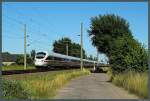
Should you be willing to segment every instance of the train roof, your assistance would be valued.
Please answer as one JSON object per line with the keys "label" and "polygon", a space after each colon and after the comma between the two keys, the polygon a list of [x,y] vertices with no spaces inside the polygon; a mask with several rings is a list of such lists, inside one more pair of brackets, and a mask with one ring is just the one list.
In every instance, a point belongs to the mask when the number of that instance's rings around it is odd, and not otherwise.
{"label": "train roof", "polygon": [[[43,51],[39,51],[36,53],[40,52],[44,52],[48,54],[50,56],[64,59],[75,60],[80,61],[80,58],[75,57],[71,56],[64,55],[59,53],[51,52]],[[84,62],[96,63],[100,63],[99,62],[85,59],[83,59]]]}
{"label": "train roof", "polygon": [[[49,55],[54,57],[61,58],[65,59],[76,60],[80,61],[80,58],[75,57],[71,56],[69,56],[58,53],[51,52]],[[87,60],[88,59],[84,59],[82,60],[86,62],[90,62],[95,63],[93,62],[98,63],[97,61]]]}
{"label": "train roof", "polygon": [[65,55],[58,53],[51,52],[49,55],[55,57],[66,59],[77,60],[81,60],[78,58],[74,57]]}

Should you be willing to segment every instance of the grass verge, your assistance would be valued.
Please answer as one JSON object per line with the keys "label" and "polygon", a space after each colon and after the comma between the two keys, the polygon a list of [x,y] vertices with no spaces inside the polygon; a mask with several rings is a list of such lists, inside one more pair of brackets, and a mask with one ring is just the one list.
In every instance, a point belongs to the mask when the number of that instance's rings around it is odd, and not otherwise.
{"label": "grass verge", "polygon": [[[8,66],[4,66],[2,67],[2,71],[11,70],[24,70],[24,66],[22,65],[12,65]],[[37,69],[33,66],[27,66],[27,69]]]}
{"label": "grass verge", "polygon": [[[114,75],[112,76],[111,74],[111,79],[112,83],[120,87],[122,87],[129,91],[129,92],[133,93],[137,95],[141,98],[146,99],[148,98],[148,73],[138,73],[133,71],[128,71],[130,72]],[[108,72],[109,75],[112,73]]]}
{"label": "grass verge", "polygon": [[[85,68],[83,71],[77,70],[73,70],[59,71],[55,72],[40,76],[37,76],[37,78],[33,77],[32,79],[32,77],[27,79],[27,78],[26,76],[24,80],[22,77],[22,80],[17,80],[18,78],[15,77],[16,80],[20,82],[26,90],[29,96],[25,98],[30,99],[48,99],[53,98],[56,94],[57,90],[58,90],[63,87],[66,83],[72,79],[83,75],[87,75],[90,74],[89,70],[85,70]],[[14,89],[9,89],[12,90]],[[18,93],[20,93],[19,91]]]}
{"label": "grass verge", "polygon": [[2,98],[7,99],[17,99],[15,98],[20,99],[25,99],[29,97],[30,95],[28,92],[21,83],[22,82],[13,81],[3,80],[2,85],[2,92],[3,90],[2,94]]}

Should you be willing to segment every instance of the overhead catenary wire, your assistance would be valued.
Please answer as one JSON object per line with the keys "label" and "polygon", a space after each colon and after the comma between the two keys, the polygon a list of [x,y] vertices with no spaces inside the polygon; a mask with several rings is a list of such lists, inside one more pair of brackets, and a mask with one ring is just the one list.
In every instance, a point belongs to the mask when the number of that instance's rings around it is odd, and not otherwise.
{"label": "overhead catenary wire", "polygon": [[[8,19],[15,22],[19,24],[22,24],[23,26],[23,22],[19,21],[18,21],[14,18],[8,17],[7,15],[7,19]],[[47,34],[37,34],[43,37],[44,37],[48,38]],[[30,31],[28,29],[27,33],[29,33],[33,32],[31,33],[36,33],[35,32],[30,30]],[[11,38],[12,38],[16,38],[14,33],[14,37],[12,35]],[[26,35],[28,36],[32,36],[31,35],[30,33],[30,35],[28,34]],[[34,34],[32,34],[34,36],[36,35]],[[11,33],[10,30],[9,33]],[[41,43],[41,42],[42,41],[38,42]],[[29,28],[31,28],[30,26]],[[40,38],[41,41],[41,37]]]}
{"label": "overhead catenary wire", "polygon": [[[17,12],[19,15],[26,16],[26,20],[27,18],[30,22],[34,22],[31,24],[38,25],[40,27],[38,28],[40,31],[41,26],[39,25],[42,25],[42,30],[44,27],[45,30],[49,29],[53,32],[55,33],[56,32],[52,29],[49,28],[51,27],[45,26],[45,23],[44,25],[38,21],[36,21],[28,16],[27,16],[23,13],[19,10],[21,9],[18,9],[14,12]],[[39,15],[38,11],[36,14]],[[48,34],[46,34],[44,35],[48,36]],[[35,9],[34,14],[36,11]],[[52,27],[52,24],[51,25]]]}
{"label": "overhead catenary wire", "polygon": [[[49,40],[48,36],[51,34],[42,33],[44,32],[41,33],[40,30],[38,30],[34,27],[30,25],[29,27],[27,24],[27,36],[29,36],[29,38],[27,38],[28,42],[27,40],[27,45],[30,44],[28,45],[33,46],[33,44],[40,44],[45,46],[49,46],[50,45],[46,43],[48,42],[45,42],[41,41],[43,38],[42,38],[43,36],[45,41],[45,37],[46,38]],[[46,29],[46,30],[50,28],[50,27],[43,25],[42,24],[37,21],[33,20],[34,19],[27,17],[30,19],[27,19],[31,22],[34,22],[32,24],[40,26],[40,27],[38,28],[42,29],[40,28],[45,29]],[[23,21],[19,21],[18,19],[6,16],[8,17],[5,17],[11,21],[15,22],[21,25],[22,27],[24,23]],[[36,40],[37,41],[34,41],[32,40],[36,37],[33,36],[37,36],[37,35],[41,38],[39,39],[40,41]],[[18,13],[18,14],[23,15],[25,14]],[[55,35],[54,33],[53,35]],[[42,28],[41,26],[42,25]]]}
{"label": "overhead catenary wire", "polygon": [[[33,25],[35,22],[35,25],[39,25],[39,30],[41,28],[40,25],[42,25],[42,28],[46,29],[46,30],[50,28],[51,27],[45,26],[45,23],[44,25],[39,22],[40,21],[35,21],[35,20],[31,18],[30,19],[27,15],[26,18],[28,17],[28,19],[32,22],[33,22]],[[19,8],[18,10],[14,11],[17,12],[19,14],[23,16],[25,16],[25,14],[23,14],[20,10]],[[34,10],[34,14],[36,11],[36,15],[40,16],[39,15],[39,11],[38,13],[37,10],[38,9]],[[55,32],[52,27],[50,30],[55,33]],[[55,27],[54,24],[52,24],[50,25]],[[48,21],[48,20],[49,19],[45,20]],[[44,19],[46,19],[45,17]],[[43,15],[43,17],[44,17],[44,16]]]}
{"label": "overhead catenary wire", "polygon": [[17,37],[9,35],[2,35],[3,38],[16,39],[23,39],[23,37]]}
{"label": "overhead catenary wire", "polygon": [[[25,25],[24,24],[23,22],[11,17],[4,15],[2,16],[4,16],[11,21],[12,21],[21,25]],[[41,34],[39,33],[40,37],[41,36],[47,37],[49,35],[45,34]],[[36,29],[30,26],[28,26],[29,29],[36,30]],[[28,29],[29,34],[30,32],[34,33],[36,32],[30,30],[30,31]],[[36,31],[38,32],[40,31]],[[39,25],[40,25],[40,24],[39,23]],[[22,28],[23,28],[23,27],[22,26]]]}
{"label": "overhead catenary wire", "polygon": [[45,43],[46,42],[35,40],[34,40],[29,43],[30,45],[38,43],[44,45],[49,45]]}
{"label": "overhead catenary wire", "polygon": [[[31,27],[32,26],[28,26],[27,35],[31,36],[29,37],[35,36],[37,35],[33,34],[38,32],[38,35],[42,37],[48,38],[49,35],[50,34],[43,33],[41,34],[40,30],[33,28],[33,26]],[[42,26],[42,27],[40,25],[42,24],[40,23],[39,22],[34,20],[31,18],[30,19],[27,15],[26,18],[27,16],[29,21],[34,23],[31,24],[38,25],[39,27],[39,29],[42,28],[43,29],[43,28],[47,30],[47,29],[51,28],[50,27],[43,25]],[[12,18],[7,16],[7,17],[9,20],[13,20],[18,23],[20,24],[24,24],[23,23],[22,21],[18,21],[18,19]],[[17,10],[14,12],[16,12],[20,15],[24,16],[26,15],[22,13]],[[36,30],[37,30],[38,31],[34,31]],[[52,34],[55,35],[57,34]],[[30,40],[29,38],[28,40]],[[38,13],[37,12],[37,14],[38,14]],[[31,35],[31,33],[32,33],[32,34]],[[41,40],[41,39],[40,38],[40,40]],[[49,40],[50,39],[48,39],[48,40]]]}
{"label": "overhead catenary wire", "polygon": [[1,15],[8,19],[21,25],[24,24],[24,23],[14,18],[4,15]]}
{"label": "overhead catenary wire", "polygon": [[[23,33],[18,34],[20,33],[15,33],[13,30],[13,32],[10,30],[3,29],[2,31],[2,35],[9,35],[10,37],[10,35],[16,37],[23,37],[23,35],[20,35]],[[9,33],[10,34],[8,34],[8,33]],[[7,34],[6,34],[6,33],[7,33]]]}

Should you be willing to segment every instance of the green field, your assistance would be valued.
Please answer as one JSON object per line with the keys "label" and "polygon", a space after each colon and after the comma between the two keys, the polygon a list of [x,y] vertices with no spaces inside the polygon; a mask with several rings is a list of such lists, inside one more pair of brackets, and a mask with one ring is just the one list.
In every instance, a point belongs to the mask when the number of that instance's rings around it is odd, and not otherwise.
{"label": "green field", "polygon": [[[24,66],[22,65],[12,65],[8,66],[4,66],[2,67],[2,71],[9,70],[24,70]],[[27,66],[27,69],[37,69],[33,66]]]}
{"label": "green field", "polygon": [[[44,72],[28,74],[23,74],[11,75],[3,76],[3,81],[9,81],[4,84],[8,86],[2,87],[6,89],[3,90],[3,97],[7,99],[42,99],[49,99],[54,97],[58,89],[59,89],[64,86],[67,82],[74,78],[79,76],[91,74],[90,73],[89,71],[84,69],[83,71],[79,70],[75,69],[77,70],[72,70],[54,71]],[[27,96],[22,96],[25,95]],[[11,81],[13,82],[10,82]],[[19,86],[16,86],[17,85]],[[13,87],[10,87],[11,86]]]}

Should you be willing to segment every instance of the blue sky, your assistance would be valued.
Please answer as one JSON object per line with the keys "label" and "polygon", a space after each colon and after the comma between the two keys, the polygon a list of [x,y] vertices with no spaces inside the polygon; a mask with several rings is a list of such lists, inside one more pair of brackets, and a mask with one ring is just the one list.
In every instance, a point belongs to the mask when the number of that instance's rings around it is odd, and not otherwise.
{"label": "blue sky", "polygon": [[88,36],[87,30],[89,29],[90,22],[90,18],[98,15],[109,14],[115,14],[120,16],[124,18],[129,22],[131,31],[133,32],[133,36],[147,47],[148,45],[148,4],[145,2],[133,3],[135,2],[123,2],[121,3],[117,2],[111,3],[113,2],[89,2],[91,3],[85,2],[76,2],[72,3],[62,2],[58,3],[54,2],[44,3],[18,3],[12,2],[14,3],[3,3],[2,8],[2,35],[3,33],[2,40],[2,52],[7,51],[13,53],[23,53],[24,49],[23,41],[24,29],[23,24],[27,24],[27,35],[30,37],[27,37],[27,43],[31,45],[27,47],[27,52],[29,52],[33,49],[37,50],[42,50],[51,51],[52,49],[52,44],[54,41],[59,39],[63,37],[67,37],[71,38],[74,42],[79,43],[80,43],[80,37],[76,35],[80,34],[80,23],[83,22],[84,31],[83,32],[84,46],[83,46],[86,51],[86,52],[89,56],[89,54],[96,55],[96,50],[92,45],[89,37]]}

